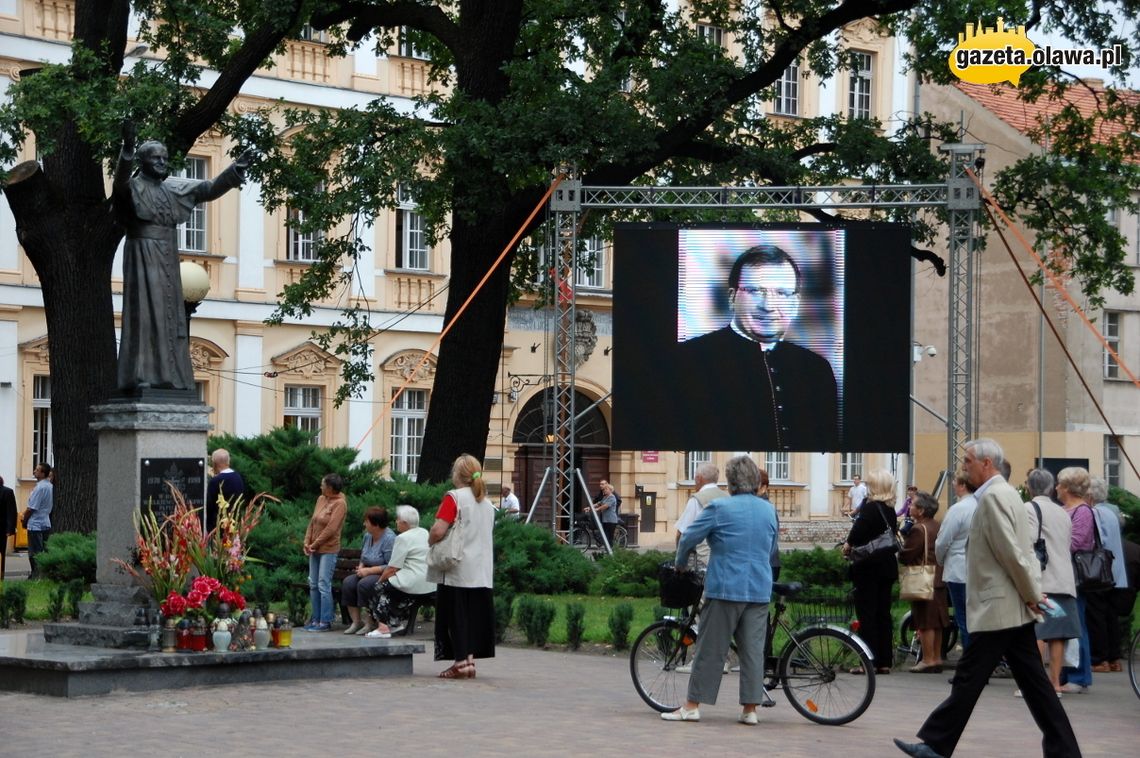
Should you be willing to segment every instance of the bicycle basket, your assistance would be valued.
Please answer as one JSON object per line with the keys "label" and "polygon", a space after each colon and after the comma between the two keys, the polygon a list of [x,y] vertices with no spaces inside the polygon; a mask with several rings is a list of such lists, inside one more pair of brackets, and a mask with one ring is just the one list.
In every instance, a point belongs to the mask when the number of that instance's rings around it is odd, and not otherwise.
{"label": "bicycle basket", "polygon": [[697,572],[689,571],[677,572],[670,560],[659,565],[658,573],[661,605],[670,608],[683,608],[694,604],[699,601],[703,590],[703,578]]}
{"label": "bicycle basket", "polygon": [[855,616],[852,591],[845,588],[825,588],[807,587],[788,601],[789,611],[795,627],[826,624],[832,624],[847,627]]}

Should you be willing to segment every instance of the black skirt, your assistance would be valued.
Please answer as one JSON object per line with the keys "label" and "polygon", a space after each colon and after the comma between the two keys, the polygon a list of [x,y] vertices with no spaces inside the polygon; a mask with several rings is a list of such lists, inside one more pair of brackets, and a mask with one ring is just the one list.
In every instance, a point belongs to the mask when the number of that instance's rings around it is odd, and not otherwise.
{"label": "black skirt", "polygon": [[492,658],[495,654],[495,632],[493,592],[491,588],[471,588],[455,587],[439,584],[437,590],[434,660],[463,661],[470,655],[476,658]]}

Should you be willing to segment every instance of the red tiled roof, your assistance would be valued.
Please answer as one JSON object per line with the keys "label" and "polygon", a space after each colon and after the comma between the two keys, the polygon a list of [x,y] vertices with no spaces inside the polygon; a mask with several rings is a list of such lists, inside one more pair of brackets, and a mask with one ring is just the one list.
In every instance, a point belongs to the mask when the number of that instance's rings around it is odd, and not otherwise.
{"label": "red tiled roof", "polygon": [[[1035,103],[1028,103],[1018,99],[1016,89],[1009,84],[985,85],[957,82],[956,87],[1018,132],[1024,134],[1058,114],[1066,104],[1074,104],[1084,116],[1091,115],[1096,109],[1099,101],[1103,107],[1105,87],[1098,80],[1086,80],[1087,87],[1078,83],[1069,88],[1063,100],[1054,100],[1042,95]],[[1118,121],[1099,120],[1096,128],[1102,140],[1107,140],[1124,132],[1126,127]],[[1140,92],[1120,89],[1116,94],[1134,104],[1140,100]]]}

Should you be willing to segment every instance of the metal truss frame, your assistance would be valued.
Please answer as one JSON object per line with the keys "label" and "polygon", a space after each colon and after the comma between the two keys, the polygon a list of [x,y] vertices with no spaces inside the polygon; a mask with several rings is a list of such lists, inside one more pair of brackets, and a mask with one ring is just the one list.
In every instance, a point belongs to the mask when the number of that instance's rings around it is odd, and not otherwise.
{"label": "metal truss frame", "polygon": [[947,469],[953,472],[961,445],[972,435],[974,416],[974,395],[972,391],[973,333],[977,303],[972,292],[977,222],[982,200],[966,170],[973,169],[984,148],[982,144],[958,143],[941,146],[950,158],[950,173],[945,184],[766,187],[625,187],[584,186],[572,172],[555,187],[550,200],[557,254],[553,274],[556,314],[554,390],[555,404],[553,459],[553,491],[551,527],[560,540],[571,544],[575,518],[573,453],[574,431],[576,248],[582,212],[593,209],[680,209],[687,208],[767,210],[910,209],[945,208],[949,214],[949,296]]}

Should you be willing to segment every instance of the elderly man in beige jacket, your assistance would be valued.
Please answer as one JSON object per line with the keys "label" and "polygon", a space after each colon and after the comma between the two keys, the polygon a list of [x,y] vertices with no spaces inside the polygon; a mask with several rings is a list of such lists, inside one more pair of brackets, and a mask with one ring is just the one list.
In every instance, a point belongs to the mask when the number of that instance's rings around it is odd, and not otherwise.
{"label": "elderly man in beige jacket", "polygon": [[1081,755],[1072,727],[1043,669],[1037,649],[1034,624],[1040,618],[1039,605],[1045,600],[1040,588],[1040,566],[1033,552],[1028,517],[1019,494],[999,473],[1005,456],[1000,446],[991,439],[978,439],[965,443],[962,466],[979,502],[972,523],[967,551],[967,607],[972,640],[960,659],[949,697],[934,710],[918,732],[920,743],[894,742],[904,753],[921,758],[937,758],[951,756],[989,677],[999,661],[1004,657],[1042,734],[1043,755],[1052,758],[1074,758]]}

